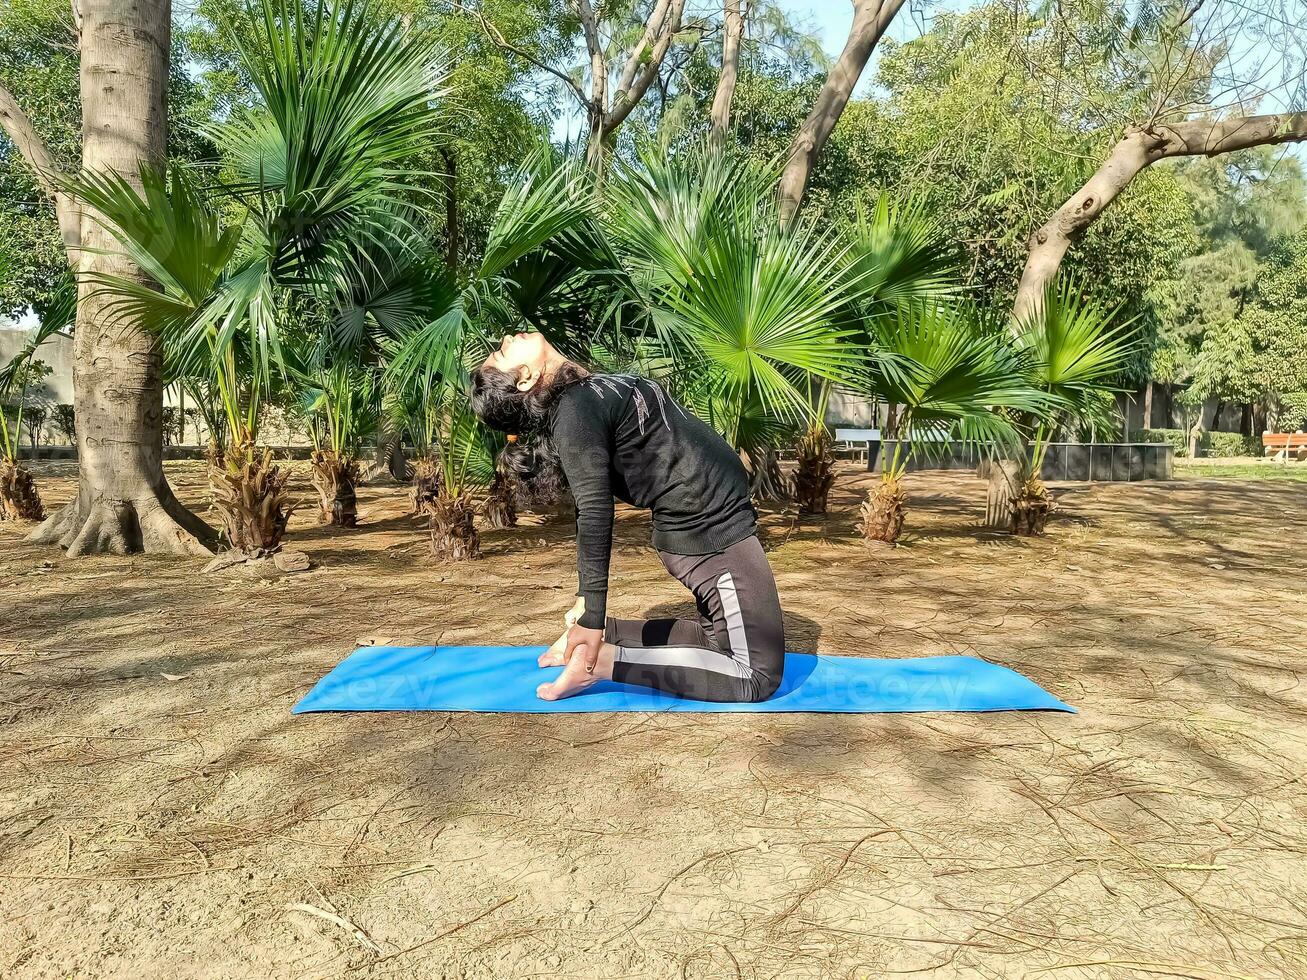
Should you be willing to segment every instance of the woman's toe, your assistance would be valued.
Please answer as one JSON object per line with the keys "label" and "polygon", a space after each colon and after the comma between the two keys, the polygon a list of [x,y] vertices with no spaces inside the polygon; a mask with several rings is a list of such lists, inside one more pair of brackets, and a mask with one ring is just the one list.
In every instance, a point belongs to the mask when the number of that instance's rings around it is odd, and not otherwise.
{"label": "woman's toe", "polygon": [[539,699],[549,701],[557,700],[557,696],[554,690],[554,685],[550,682],[539,684],[536,690],[536,694]]}

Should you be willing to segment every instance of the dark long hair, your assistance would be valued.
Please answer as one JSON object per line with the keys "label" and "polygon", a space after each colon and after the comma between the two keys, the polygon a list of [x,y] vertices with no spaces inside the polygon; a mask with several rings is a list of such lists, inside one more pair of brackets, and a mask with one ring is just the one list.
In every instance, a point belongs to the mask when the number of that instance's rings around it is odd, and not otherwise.
{"label": "dark long hair", "polygon": [[567,483],[550,432],[552,410],[558,399],[567,389],[582,381],[589,374],[583,367],[569,361],[525,392],[518,390],[516,375],[483,364],[471,373],[471,407],[480,420],[489,427],[518,437],[500,453],[498,465],[517,482],[522,503],[526,508],[557,503],[565,494]]}

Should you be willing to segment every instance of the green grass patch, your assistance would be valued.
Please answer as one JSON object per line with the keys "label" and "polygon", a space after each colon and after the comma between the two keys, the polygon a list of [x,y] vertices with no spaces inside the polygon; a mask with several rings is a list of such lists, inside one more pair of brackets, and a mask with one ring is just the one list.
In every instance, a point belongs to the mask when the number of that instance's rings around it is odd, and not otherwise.
{"label": "green grass patch", "polygon": [[1285,480],[1307,482],[1307,463],[1293,462],[1286,465],[1282,463],[1210,463],[1177,458],[1174,462],[1174,476],[1178,479],[1213,478],[1243,480]]}

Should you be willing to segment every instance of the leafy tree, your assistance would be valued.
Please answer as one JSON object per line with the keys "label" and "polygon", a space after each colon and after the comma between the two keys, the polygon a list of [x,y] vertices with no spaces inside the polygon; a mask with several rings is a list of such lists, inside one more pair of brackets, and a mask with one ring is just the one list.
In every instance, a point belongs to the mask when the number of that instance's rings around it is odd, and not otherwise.
{"label": "leafy tree", "polygon": [[[1097,164],[1091,173],[1032,234],[1014,307],[1017,317],[1037,302],[1071,246],[1139,176],[1159,161],[1233,153],[1253,147],[1289,144],[1307,141],[1307,112],[1301,111],[1306,93],[1301,70],[1307,35],[1295,28],[1307,10],[1299,0],[1207,5],[1199,0],[1113,0],[1074,0],[1050,9],[1049,24],[1058,33],[1089,23],[1101,37],[1098,44],[1063,47],[1058,65],[1079,79],[1104,70],[1127,81],[1136,97],[1108,103],[1100,130],[1112,136],[1110,147],[1090,158]],[[1080,85],[1072,85],[1055,106],[1063,114],[1087,109]],[[1279,80],[1272,65],[1245,56],[1250,47],[1278,54]],[[1048,74],[1041,65],[1024,64],[1030,78]]]}
{"label": "leafy tree", "polygon": [[1210,426],[1221,401],[1267,402],[1272,390],[1254,380],[1247,354],[1259,343],[1246,316],[1257,304],[1261,281],[1271,270],[1271,255],[1285,256],[1286,243],[1307,217],[1307,196],[1299,163],[1278,149],[1259,147],[1210,159],[1190,161],[1178,168],[1178,175],[1193,203],[1201,246],[1181,263],[1179,279],[1160,290],[1161,330],[1150,356],[1150,375],[1171,384],[1188,384],[1181,401],[1195,413],[1191,442],[1196,443]]}
{"label": "leafy tree", "polygon": [[[70,173],[80,168],[82,127],[77,44],[72,8],[63,0],[14,0],[0,8],[0,82],[37,128],[55,164]],[[0,223],[6,230],[0,249],[8,258],[5,276],[0,276],[0,316],[17,316],[31,306],[41,318],[70,286],[69,263],[50,201],[15,145],[0,129]],[[207,119],[211,105],[200,82],[188,70],[194,58],[183,33],[174,37],[168,77],[169,139],[166,153],[173,160],[212,159],[215,150],[199,129]]]}
{"label": "leafy tree", "polygon": [[1292,431],[1307,419],[1307,233],[1300,233],[1275,245],[1247,287],[1240,311],[1232,318],[1206,331],[1195,356],[1190,390],[1195,398],[1214,396],[1241,401],[1265,403],[1269,409],[1268,425]]}

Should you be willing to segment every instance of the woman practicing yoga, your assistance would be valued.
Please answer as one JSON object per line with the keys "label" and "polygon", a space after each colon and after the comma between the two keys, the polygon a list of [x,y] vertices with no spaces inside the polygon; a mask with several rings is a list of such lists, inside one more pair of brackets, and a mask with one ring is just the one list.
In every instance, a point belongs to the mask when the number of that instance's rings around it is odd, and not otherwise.
{"label": "woman practicing yoga", "polygon": [[[716,702],[765,700],[779,687],[785,659],[782,616],[773,576],[758,539],[746,472],[735,451],[710,427],[670,398],[656,382],[630,375],[591,374],[559,353],[540,333],[505,336],[500,347],[472,375],[472,406],[486,425],[522,438],[506,450],[508,464],[527,480],[565,479],[576,503],[579,588],[566,633],[540,658],[541,666],[566,665],[562,675],[536,689],[539,697],[553,701],[576,694],[600,679],[641,685],[681,697]],[[606,616],[615,499],[652,510],[653,543],[668,571],[694,593],[701,622],[674,619],[624,620]]]}

